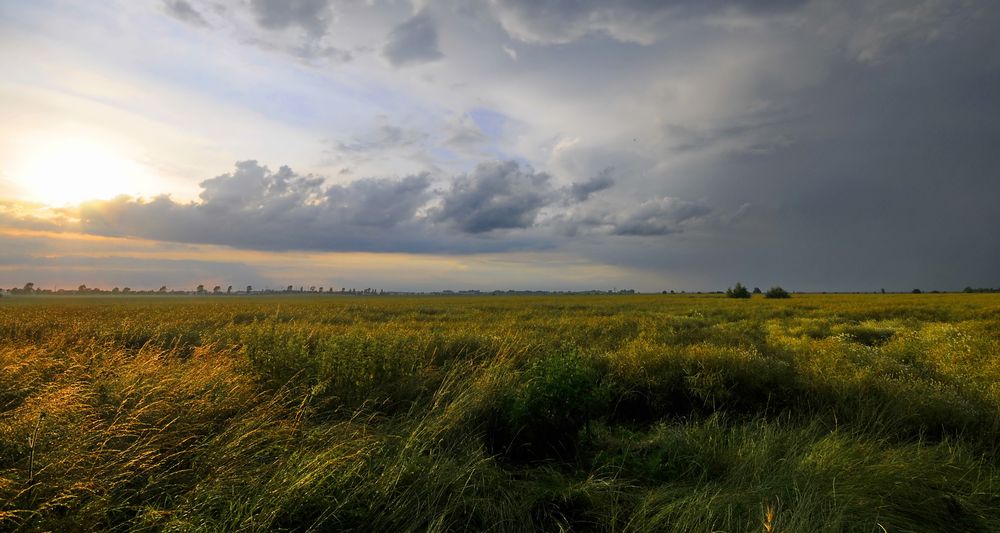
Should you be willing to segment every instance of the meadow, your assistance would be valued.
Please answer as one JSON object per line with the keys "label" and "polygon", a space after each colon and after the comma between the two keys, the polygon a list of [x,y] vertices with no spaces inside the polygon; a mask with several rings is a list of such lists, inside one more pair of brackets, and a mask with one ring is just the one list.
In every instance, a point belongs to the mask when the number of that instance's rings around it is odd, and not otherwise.
{"label": "meadow", "polygon": [[649,531],[800,532],[1000,531],[1000,294],[795,295],[788,300],[730,299],[715,295],[398,297],[303,296],[245,297],[11,297],[0,299],[0,530],[305,531]]}

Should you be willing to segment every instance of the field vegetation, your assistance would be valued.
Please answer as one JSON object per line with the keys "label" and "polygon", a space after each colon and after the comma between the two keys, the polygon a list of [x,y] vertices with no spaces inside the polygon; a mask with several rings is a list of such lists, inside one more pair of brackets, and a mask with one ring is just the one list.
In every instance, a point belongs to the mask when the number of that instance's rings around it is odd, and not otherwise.
{"label": "field vegetation", "polygon": [[324,531],[824,531],[1000,531],[1000,294],[812,295],[791,298],[727,298],[721,295],[506,297],[25,297],[0,299],[0,530]]}

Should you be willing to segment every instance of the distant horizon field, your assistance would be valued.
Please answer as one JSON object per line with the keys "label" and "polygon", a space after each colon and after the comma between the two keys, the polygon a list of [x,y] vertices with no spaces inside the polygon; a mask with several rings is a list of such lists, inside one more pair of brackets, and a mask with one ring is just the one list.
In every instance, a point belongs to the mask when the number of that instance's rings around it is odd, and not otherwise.
{"label": "distant horizon field", "polygon": [[482,295],[365,296],[289,294],[231,298],[196,296],[21,296],[0,298],[0,530],[305,531],[860,531],[1000,531],[1000,294],[794,294],[790,299],[734,299],[716,294]]}

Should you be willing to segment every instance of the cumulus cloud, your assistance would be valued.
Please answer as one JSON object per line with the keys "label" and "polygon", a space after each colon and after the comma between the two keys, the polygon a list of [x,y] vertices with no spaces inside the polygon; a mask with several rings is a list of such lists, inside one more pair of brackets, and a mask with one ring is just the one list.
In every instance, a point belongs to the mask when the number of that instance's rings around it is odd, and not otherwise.
{"label": "cumulus cloud", "polygon": [[586,206],[556,216],[553,222],[554,227],[564,236],[573,237],[580,235],[603,236],[657,237],[680,233],[694,225],[729,224],[734,222],[745,213],[746,208],[741,208],[736,215],[716,215],[709,205],[701,201],[689,201],[667,196],[658,196],[645,201],[627,205],[612,207],[608,205]]}
{"label": "cumulus cloud", "polygon": [[[299,175],[285,165],[274,172],[252,160],[237,163],[235,171],[201,182],[200,202],[182,204],[162,195],[147,201],[123,197],[108,201],[86,203],[79,208],[80,227],[83,231],[110,236],[132,236],[169,241],[228,245],[255,249],[278,250],[301,249],[339,250],[376,250],[409,249],[401,238],[415,235],[415,212],[427,199],[430,181],[427,175],[408,176],[401,179],[363,179],[344,185],[326,185],[324,179],[309,175]],[[400,230],[395,235],[387,230]]]}
{"label": "cumulus cloud", "polygon": [[344,219],[354,224],[388,229],[402,224],[413,219],[417,210],[429,200],[430,175],[424,173],[405,177],[399,180],[368,178],[359,179],[347,186],[338,185],[330,186],[326,191],[326,201],[332,208],[341,212]]}
{"label": "cumulus cloud", "polygon": [[529,167],[523,167],[515,161],[481,163],[469,174],[458,177],[444,197],[442,205],[435,215],[437,221],[450,223],[461,231],[468,233],[483,233],[498,229],[525,228],[533,225],[540,209],[553,201],[555,195],[549,174],[535,171]]}
{"label": "cumulus cloud", "polygon": [[164,0],[164,6],[168,14],[182,21],[193,25],[202,26],[208,26],[208,23],[199,11],[198,11],[189,3],[185,0]]}
{"label": "cumulus cloud", "polygon": [[382,49],[382,55],[392,65],[398,67],[425,63],[441,59],[443,55],[439,48],[437,30],[433,20],[426,11],[422,11],[393,29],[390,33],[387,41]]}
{"label": "cumulus cloud", "polygon": [[315,37],[323,35],[327,29],[329,10],[328,0],[251,0],[251,5],[257,21],[261,26],[270,29],[283,29],[294,26],[300,27],[309,34]]}
{"label": "cumulus cloud", "polygon": [[228,32],[240,42],[267,50],[288,54],[311,64],[344,63],[355,59],[351,48],[341,45],[329,30],[335,14],[333,0],[247,0],[243,2],[226,4],[208,0],[163,0],[164,11],[174,18],[195,26],[210,27],[223,32]]}
{"label": "cumulus cloud", "polygon": [[[274,170],[252,160],[238,162],[233,171],[202,181],[198,202],[180,203],[165,195],[143,200],[122,196],[111,200],[88,202],[49,221],[0,206],[0,225],[74,231],[113,237],[131,237],[184,243],[228,245],[239,248],[268,250],[381,251],[428,253],[442,252],[463,253],[557,246],[551,216],[541,217],[543,210],[566,209],[614,183],[606,174],[568,187],[556,188],[551,176],[515,161],[497,161],[479,164],[471,172],[451,178],[448,187],[436,188],[431,174],[423,173],[397,178],[364,178],[343,184],[328,184],[323,177],[298,174],[286,165]],[[626,228],[609,234],[662,234],[698,214],[684,202],[672,199],[657,210],[650,207],[619,222],[609,206],[594,216],[612,226]]]}
{"label": "cumulus cloud", "polygon": [[615,184],[615,180],[611,175],[611,169],[607,168],[597,175],[587,181],[574,183],[570,187],[569,193],[572,199],[579,202],[586,201],[594,193],[610,188]]}
{"label": "cumulus cloud", "polygon": [[711,212],[711,208],[703,203],[686,201],[671,197],[662,197],[645,201],[633,208],[627,210],[616,218],[612,232],[616,235],[646,236],[665,235],[680,232],[684,223],[704,216]]}

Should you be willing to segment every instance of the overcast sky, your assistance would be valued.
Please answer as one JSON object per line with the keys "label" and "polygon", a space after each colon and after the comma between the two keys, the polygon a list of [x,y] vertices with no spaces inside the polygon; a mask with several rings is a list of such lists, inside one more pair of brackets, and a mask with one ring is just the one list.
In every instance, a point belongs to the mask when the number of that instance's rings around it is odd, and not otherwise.
{"label": "overcast sky", "polygon": [[1000,2],[969,0],[620,0],[365,1],[361,0],[202,0],[126,1],[0,0],[0,285],[173,287],[187,290],[195,285],[380,287],[387,290],[482,289],[560,289],[719,290],[734,283],[799,290],[954,289],[1000,283]]}

